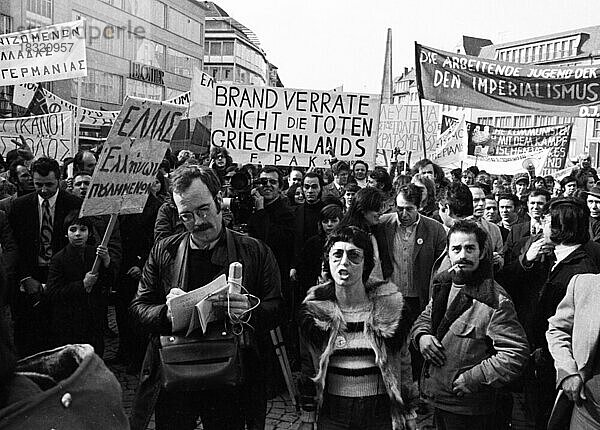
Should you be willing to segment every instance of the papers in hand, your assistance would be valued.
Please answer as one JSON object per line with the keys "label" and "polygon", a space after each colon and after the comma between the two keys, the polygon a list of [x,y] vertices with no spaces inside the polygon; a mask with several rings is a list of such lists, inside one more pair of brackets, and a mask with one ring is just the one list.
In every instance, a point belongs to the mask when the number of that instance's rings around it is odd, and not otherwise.
{"label": "papers in hand", "polygon": [[228,286],[226,276],[223,274],[208,284],[204,286],[172,299],[171,303],[172,329],[174,333],[187,329],[186,337],[200,326],[205,333],[208,323],[216,319],[216,315],[212,310],[212,302],[211,297],[227,291]]}

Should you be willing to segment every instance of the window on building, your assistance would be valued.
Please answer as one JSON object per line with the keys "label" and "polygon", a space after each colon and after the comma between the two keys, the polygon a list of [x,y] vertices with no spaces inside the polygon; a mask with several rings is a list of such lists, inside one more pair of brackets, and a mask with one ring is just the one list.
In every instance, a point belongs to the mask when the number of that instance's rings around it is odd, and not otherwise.
{"label": "window on building", "polygon": [[222,70],[222,80],[227,81],[232,81],[233,79],[233,68],[231,67],[224,67]]}
{"label": "window on building", "polygon": [[533,117],[530,115],[518,115],[514,117],[514,127],[520,128],[531,127],[533,122]]}
{"label": "window on building", "polygon": [[3,14],[0,14],[0,34],[4,34],[11,33],[12,31],[12,22],[11,17]]}
{"label": "window on building", "polygon": [[[123,44],[123,28],[116,26],[107,23],[85,15],[77,11],[73,11],[72,16],[74,20],[86,19],[85,26],[84,28],[87,36],[88,29],[93,28],[98,29],[104,37],[86,37],[86,45],[90,48],[97,50],[104,53],[122,57],[124,49]],[[110,35],[112,37],[106,37],[106,35]],[[93,33],[97,33],[95,29]]]}
{"label": "window on building", "polygon": [[140,81],[130,79],[126,79],[126,95],[151,99],[161,101],[159,100],[163,100],[164,87],[162,86]]}
{"label": "window on building", "polygon": [[167,29],[172,32],[177,34],[199,44],[203,44],[203,26],[201,23],[171,7],[169,7],[167,15]]}
{"label": "window on building", "polygon": [[122,4],[122,9],[132,15],[150,22],[162,28],[165,28],[165,12],[166,8],[165,4],[157,0],[119,0]]}
{"label": "window on building", "polygon": [[600,138],[600,119],[596,119],[598,118],[594,119],[593,132],[592,137],[595,138]]}
{"label": "window on building", "polygon": [[115,7],[121,9],[123,8],[123,0],[100,0]]}
{"label": "window on building", "polygon": [[233,41],[224,41],[223,44],[222,51],[222,55],[225,56],[230,56],[234,55],[234,45]]}
{"label": "window on building", "polygon": [[209,55],[214,56],[221,56],[222,54],[222,46],[221,42],[217,42],[214,41],[210,42],[210,48]]}
{"label": "window on building", "polygon": [[196,67],[201,70],[202,68],[201,60],[171,48],[167,48],[166,63],[166,69],[171,72],[180,75],[184,76],[191,77],[193,72],[193,68]]}
{"label": "window on building", "polygon": [[[93,69],[88,69],[88,75],[82,79],[81,92],[82,99],[92,100],[107,103],[120,105],[123,99],[122,95],[123,77],[119,75],[114,74]],[[77,85],[76,80],[72,80],[71,91],[72,97],[77,97]]]}
{"label": "window on building", "polygon": [[149,39],[136,37],[131,33],[126,39],[127,48],[126,53],[127,57],[133,61],[162,69],[165,67],[165,46]]}
{"label": "window on building", "polygon": [[30,12],[39,16],[52,19],[53,13],[53,0],[27,0],[27,12]]}
{"label": "window on building", "polygon": [[477,119],[477,123],[485,125],[493,125],[494,123],[494,117],[480,117]]}

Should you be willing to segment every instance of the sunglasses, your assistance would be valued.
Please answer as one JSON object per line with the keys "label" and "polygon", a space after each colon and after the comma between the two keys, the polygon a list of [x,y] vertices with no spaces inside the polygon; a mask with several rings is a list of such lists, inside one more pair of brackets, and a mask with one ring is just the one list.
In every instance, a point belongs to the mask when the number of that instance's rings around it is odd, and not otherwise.
{"label": "sunglasses", "polygon": [[260,185],[264,186],[268,184],[274,186],[275,186],[279,184],[279,182],[277,179],[265,178],[260,178],[256,181],[258,185]]}
{"label": "sunglasses", "polygon": [[360,264],[364,259],[364,255],[361,250],[353,249],[349,250],[337,249],[332,249],[330,252],[329,257],[332,262],[336,263],[342,260],[345,253],[348,260],[353,264]]}

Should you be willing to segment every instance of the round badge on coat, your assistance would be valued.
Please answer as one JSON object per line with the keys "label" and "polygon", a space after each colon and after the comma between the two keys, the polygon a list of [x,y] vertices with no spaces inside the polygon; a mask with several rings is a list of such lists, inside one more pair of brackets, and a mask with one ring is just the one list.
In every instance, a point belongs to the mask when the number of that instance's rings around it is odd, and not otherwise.
{"label": "round badge on coat", "polygon": [[347,343],[346,339],[342,336],[337,336],[335,342],[335,346],[339,348],[341,348],[345,347]]}
{"label": "round badge on coat", "polygon": [[422,238],[418,238],[417,240],[417,244],[420,245],[424,244],[423,243],[423,239]]}

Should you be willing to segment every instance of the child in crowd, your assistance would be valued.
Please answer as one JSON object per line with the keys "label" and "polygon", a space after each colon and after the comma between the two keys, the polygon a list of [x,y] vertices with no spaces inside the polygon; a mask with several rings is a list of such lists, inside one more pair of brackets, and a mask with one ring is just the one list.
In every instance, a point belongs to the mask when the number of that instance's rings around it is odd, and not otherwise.
{"label": "child in crowd", "polygon": [[[105,317],[107,302],[107,277],[109,273],[110,257],[106,246],[95,247],[87,244],[92,224],[90,218],[79,218],[78,211],[73,211],[66,216],[64,222],[64,230],[69,241],[68,245],[52,257],[50,264],[46,292],[49,303],[51,316],[51,341],[54,346],[77,343],[87,343],[93,346],[97,354],[101,357],[104,349],[103,332],[103,322]],[[91,271],[96,255],[102,260],[98,274]]]}

